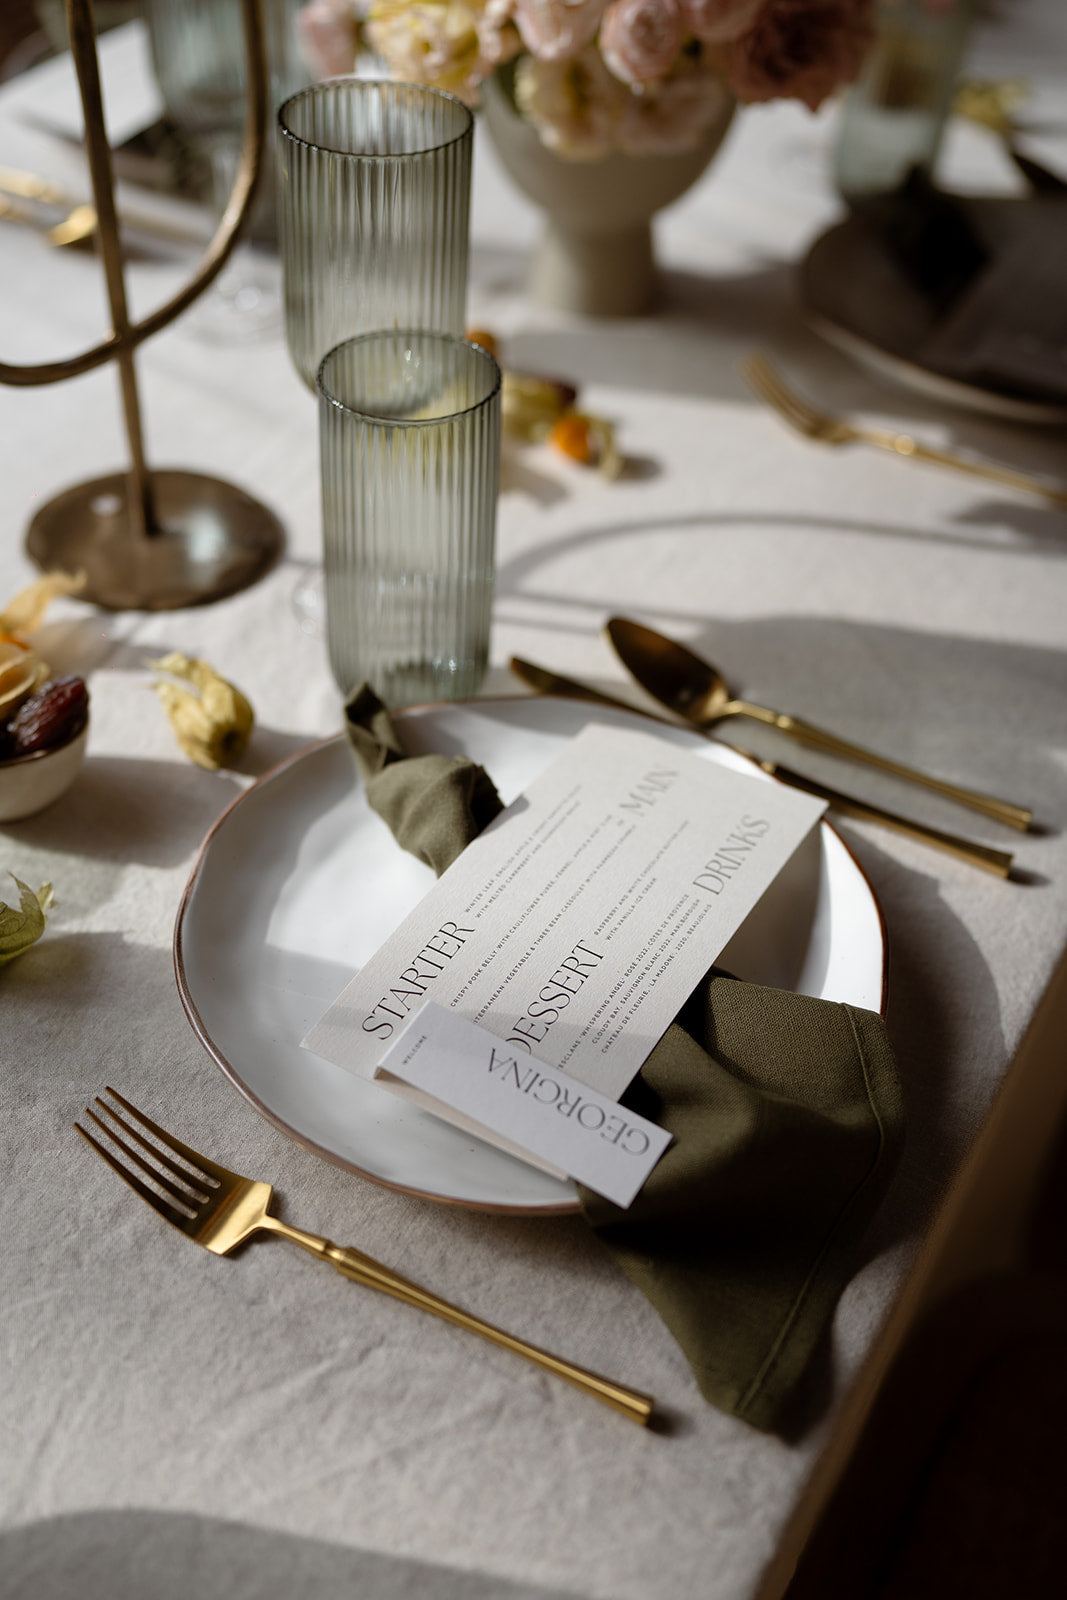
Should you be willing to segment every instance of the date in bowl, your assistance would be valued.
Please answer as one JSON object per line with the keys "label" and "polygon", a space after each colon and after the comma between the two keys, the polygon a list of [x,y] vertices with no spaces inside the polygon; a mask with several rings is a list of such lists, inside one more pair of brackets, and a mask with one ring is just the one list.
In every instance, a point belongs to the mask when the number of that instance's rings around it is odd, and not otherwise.
{"label": "date in bowl", "polygon": [[0,825],[31,817],[58,799],[72,784],[83,764],[88,736],[88,696],[82,679],[67,679],[48,684],[20,708],[18,717],[0,731]]}

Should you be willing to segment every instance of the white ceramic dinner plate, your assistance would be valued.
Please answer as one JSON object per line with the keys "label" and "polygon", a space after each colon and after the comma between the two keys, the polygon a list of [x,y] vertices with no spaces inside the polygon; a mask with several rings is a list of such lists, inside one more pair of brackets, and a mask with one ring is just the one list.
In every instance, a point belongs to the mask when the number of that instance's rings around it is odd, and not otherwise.
{"label": "white ceramic dinner plate", "polygon": [[[371,811],[344,735],[304,749],[252,785],[221,815],[202,845],[178,913],[173,947],[179,992],[193,1027],[220,1067],[257,1110],[298,1143],[362,1176],[430,1199],[487,1210],[539,1215],[576,1209],[575,1187],[538,1171],[301,1048],[301,1038],[433,883],[432,871],[398,848],[384,823]],[[839,836],[823,822],[770,889],[719,960],[740,977],[877,1010],[883,1006],[886,957],[882,917],[869,884]],[[649,720],[562,700],[513,698],[418,708],[395,717],[407,752],[465,754],[486,767],[506,803],[514,799],[590,719],[649,732]],[[662,737],[704,758],[761,776],[754,767],[723,745],[682,729],[662,728]]]}

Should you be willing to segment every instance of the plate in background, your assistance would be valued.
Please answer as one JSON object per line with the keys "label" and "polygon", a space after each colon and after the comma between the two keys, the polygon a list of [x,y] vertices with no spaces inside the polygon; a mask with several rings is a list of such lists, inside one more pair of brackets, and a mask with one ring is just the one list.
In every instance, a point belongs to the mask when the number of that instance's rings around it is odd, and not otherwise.
{"label": "plate in background", "polygon": [[[926,297],[909,283],[873,228],[854,214],[822,234],[811,247],[800,269],[800,294],[813,329],[849,357],[897,386],[934,400],[1013,422],[1046,426],[1067,424],[1067,405],[962,381],[920,363],[917,353],[934,330],[938,317]],[[962,201],[977,231],[991,247],[1011,236],[1014,220],[1039,202],[997,199]]]}

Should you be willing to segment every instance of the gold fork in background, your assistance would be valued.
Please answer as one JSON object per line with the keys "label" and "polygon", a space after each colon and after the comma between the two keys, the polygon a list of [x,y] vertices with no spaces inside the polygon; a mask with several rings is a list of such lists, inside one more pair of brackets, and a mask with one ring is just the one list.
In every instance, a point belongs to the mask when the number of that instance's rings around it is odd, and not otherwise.
{"label": "gold fork in background", "polygon": [[[32,173],[0,166],[0,219],[24,224],[34,228],[52,245],[60,248],[92,241],[97,231],[97,213],[94,205],[70,195],[59,183]],[[135,232],[168,242],[203,245],[209,235],[196,226],[162,217],[142,209],[126,206],[120,216],[120,223]],[[36,207],[66,209],[66,214],[55,221]],[[28,200],[33,203],[30,207],[18,204],[18,200]]]}
{"label": "gold fork in background", "polygon": [[[259,1231],[281,1235],[334,1266],[342,1275],[438,1316],[519,1355],[642,1424],[650,1422],[654,1404],[651,1398],[579,1367],[511,1335],[449,1303],[353,1248],[344,1248],[285,1223],[268,1212],[273,1192],[269,1183],[247,1179],[209,1160],[166,1132],[113,1089],[104,1090],[112,1104],[97,1096],[94,1103],[110,1120],[106,1121],[89,1107],[84,1114],[123,1156],[124,1160],[79,1123],[73,1125],[122,1179],[166,1220],[214,1254],[225,1255]],[[135,1167],[157,1187],[149,1187]]]}
{"label": "gold fork in background", "polygon": [[62,247],[89,242],[95,233],[97,225],[95,208],[88,204],[77,205],[57,223],[49,223],[44,217],[0,193],[0,220],[13,222],[28,226],[36,231],[49,243],[57,247]]}
{"label": "gold fork in background", "polygon": [[777,371],[762,353],[754,353],[739,363],[739,371],[756,395],[779,414],[787,424],[806,437],[833,446],[856,442],[865,443],[905,457],[950,468],[1003,486],[1043,497],[1057,505],[1067,507],[1067,492],[1028,474],[924,445],[909,434],[856,423],[813,407],[785,383]]}

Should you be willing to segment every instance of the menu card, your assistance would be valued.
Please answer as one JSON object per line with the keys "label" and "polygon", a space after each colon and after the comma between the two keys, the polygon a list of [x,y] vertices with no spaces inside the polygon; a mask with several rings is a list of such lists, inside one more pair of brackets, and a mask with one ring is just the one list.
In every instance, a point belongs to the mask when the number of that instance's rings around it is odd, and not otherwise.
{"label": "menu card", "polygon": [[[362,1077],[378,1077],[383,1056],[429,1000],[497,1037],[511,1052],[557,1068],[616,1102],[695,986],[819,819],[825,802],[679,749],[651,735],[590,723],[532,785],[463,852],[302,1041],[307,1048]],[[457,1112],[426,1089],[396,1081],[396,1055],[383,1084],[512,1149],[516,1130],[494,1139],[492,1124]]]}

